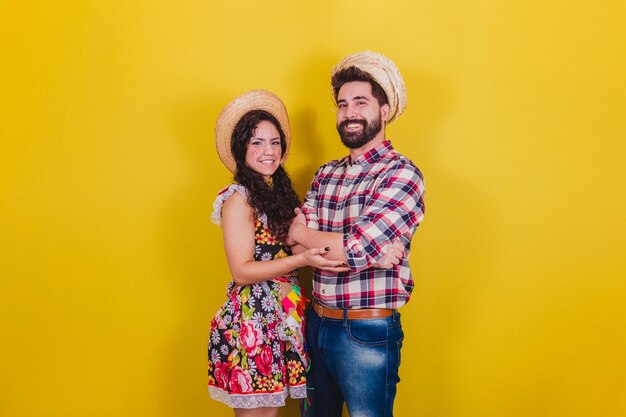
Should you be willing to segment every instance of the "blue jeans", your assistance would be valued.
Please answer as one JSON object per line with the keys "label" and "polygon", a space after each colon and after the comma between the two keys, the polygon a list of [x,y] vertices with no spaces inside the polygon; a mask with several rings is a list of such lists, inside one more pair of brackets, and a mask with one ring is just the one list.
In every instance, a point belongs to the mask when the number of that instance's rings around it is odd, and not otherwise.
{"label": "blue jeans", "polygon": [[393,404],[396,394],[396,386],[399,380],[400,353],[404,336],[400,320],[400,313],[396,312],[391,317],[355,320],[320,318],[313,309],[309,307],[305,329],[307,345],[311,363],[307,376],[307,392],[309,405],[303,412],[303,417],[341,417],[344,400],[351,417],[393,417]]}

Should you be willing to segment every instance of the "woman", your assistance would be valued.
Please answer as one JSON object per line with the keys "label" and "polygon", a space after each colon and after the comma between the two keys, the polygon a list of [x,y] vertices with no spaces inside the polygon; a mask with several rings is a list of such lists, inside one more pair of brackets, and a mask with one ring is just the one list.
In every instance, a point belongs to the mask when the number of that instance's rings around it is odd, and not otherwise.
{"label": "woman", "polygon": [[304,299],[301,295],[295,270],[306,265],[338,272],[349,270],[341,262],[324,259],[329,248],[316,248],[292,255],[289,247],[284,243],[299,200],[283,167],[290,145],[289,121],[284,104],[276,95],[264,90],[255,90],[238,97],[226,106],[219,116],[216,125],[216,145],[221,160],[234,175],[235,183],[220,191],[214,205],[213,221],[222,226],[227,260],[232,276],[227,292],[228,299],[217,312],[211,324],[208,354],[209,390],[211,397],[234,408],[235,416],[278,416],[278,407],[283,406],[288,395],[298,399],[306,397],[305,372],[308,364],[304,347],[302,327]]}

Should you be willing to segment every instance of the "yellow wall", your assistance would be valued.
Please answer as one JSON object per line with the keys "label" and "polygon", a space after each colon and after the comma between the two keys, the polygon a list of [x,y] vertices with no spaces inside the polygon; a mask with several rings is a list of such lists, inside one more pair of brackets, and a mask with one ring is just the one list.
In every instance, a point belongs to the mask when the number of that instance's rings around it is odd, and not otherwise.
{"label": "yellow wall", "polygon": [[[0,193],[0,321],[0,415],[11,417],[223,416],[231,413],[206,395],[205,349],[210,318],[222,301],[228,277],[219,228],[208,221],[214,194],[230,181],[214,150],[212,129],[220,108],[236,95],[252,88],[268,88],[283,97],[291,113],[295,141],[288,167],[302,194],[316,167],[345,153],[337,138],[328,86],[330,66],[349,53],[370,48],[385,53],[401,67],[410,94],[407,112],[388,129],[388,138],[424,170],[427,186],[427,218],[415,238],[411,262],[417,279],[414,297],[403,310],[406,338],[397,406],[397,416],[462,417],[624,416],[626,412],[626,293],[624,165],[626,129],[625,5],[618,1],[370,1],[262,2],[161,0],[0,2]],[[293,403],[282,415],[297,416]]]}

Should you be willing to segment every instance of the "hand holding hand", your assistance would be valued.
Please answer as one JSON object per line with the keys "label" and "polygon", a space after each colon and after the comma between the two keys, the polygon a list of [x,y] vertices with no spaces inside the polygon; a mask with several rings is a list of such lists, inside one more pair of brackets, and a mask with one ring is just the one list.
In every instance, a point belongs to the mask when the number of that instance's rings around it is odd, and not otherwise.
{"label": "hand holding hand", "polygon": [[325,248],[313,248],[305,251],[303,254],[305,257],[307,264],[308,265],[314,268],[321,269],[326,271],[335,272],[346,272],[350,270],[347,265],[344,261],[335,261],[326,259],[323,255],[327,254],[331,248],[327,247]]}

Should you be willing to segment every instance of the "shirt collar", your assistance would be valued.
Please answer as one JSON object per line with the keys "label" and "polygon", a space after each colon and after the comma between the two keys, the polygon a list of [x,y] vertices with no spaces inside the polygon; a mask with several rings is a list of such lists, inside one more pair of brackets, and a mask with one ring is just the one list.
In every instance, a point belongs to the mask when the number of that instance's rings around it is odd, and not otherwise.
{"label": "shirt collar", "polygon": [[[365,167],[376,162],[393,150],[390,140],[385,140],[364,154],[352,161],[352,164],[356,164]],[[349,163],[349,156],[345,158],[347,163]]]}
{"label": "shirt collar", "polygon": [[336,166],[348,166],[354,164],[365,166],[374,163],[386,155],[394,149],[389,140],[385,140],[378,145],[356,159],[350,163],[350,156],[348,155],[336,161]]}

